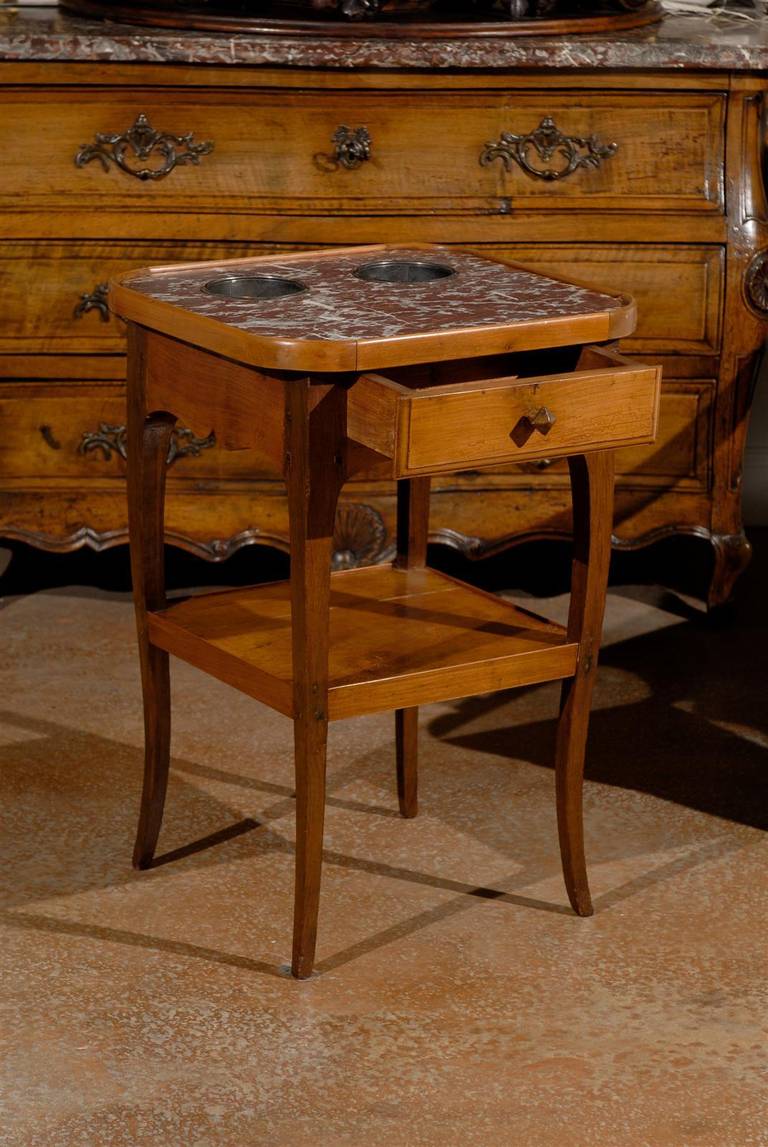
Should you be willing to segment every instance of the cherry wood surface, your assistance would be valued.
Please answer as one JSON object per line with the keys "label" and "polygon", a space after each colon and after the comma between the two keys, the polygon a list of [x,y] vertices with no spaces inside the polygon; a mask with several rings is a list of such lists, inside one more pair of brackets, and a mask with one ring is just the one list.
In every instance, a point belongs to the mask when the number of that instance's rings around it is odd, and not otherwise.
{"label": "cherry wood surface", "polygon": [[[95,102],[91,89],[74,84],[63,96],[54,89],[0,89],[0,145],[6,158],[0,207],[14,209],[20,194],[37,210],[81,207],[84,195],[99,209],[147,212],[155,210],[351,214],[497,210],[499,197],[513,196],[516,210],[569,209],[722,214],[724,208],[723,165],[725,96],[721,93],[639,91],[617,94],[592,91],[531,93],[513,79],[506,91],[469,90],[448,78],[442,91],[356,92],[353,108],[346,93],[283,90],[282,86],[245,92],[227,87],[200,93],[196,86],[171,90],[104,86]],[[152,125],[179,124],[199,142],[214,141],[214,152],[160,180],[136,181],[116,169],[104,171],[97,160],[79,169],[72,162],[75,151],[101,131],[129,129],[139,107]],[[501,162],[479,165],[484,146],[504,132],[531,133],[548,116],[568,125],[569,134],[584,138],[594,135],[607,145],[619,141],[618,151],[594,169],[554,183],[524,177],[517,167],[507,171]],[[355,122],[366,126],[372,141],[372,160],[352,172],[335,162],[331,137],[353,112]],[[71,149],[50,145],[53,130],[56,139],[71,141]]]}
{"label": "cherry wood surface", "polygon": [[[354,362],[370,319],[346,298],[349,251],[293,257],[292,272],[312,282],[322,315],[332,311],[336,337],[316,340],[317,371],[274,370],[273,348],[279,346],[283,362],[307,365],[309,339],[291,339],[291,325],[270,336],[244,312],[217,314],[188,284],[205,282],[214,265],[133,275],[113,292],[113,307],[128,321],[130,370],[127,456],[132,560],[145,718],[145,774],[133,863],[139,868],[151,866],[160,833],[170,759],[170,653],[293,719],[296,787],[296,853],[292,974],[303,980],[313,972],[319,915],[329,720],[394,710],[395,770],[400,814],[412,819],[418,811],[418,707],[423,704],[552,680],[564,681],[555,764],[558,825],[566,889],[577,914],[591,914],[583,838],[581,795],[589,706],[599,643],[610,553],[614,444],[653,439],[659,403],[661,368],[642,368],[608,346],[561,347],[563,320],[584,338],[592,328],[595,304],[631,323],[632,303],[580,291],[494,262],[454,256],[457,290],[484,285],[487,315],[455,306],[455,294],[430,290],[387,310],[385,294],[379,302],[390,332],[369,343],[380,373],[340,370],[352,348]],[[531,437],[550,435],[562,423],[567,428],[553,449],[569,458],[575,533],[572,595],[567,628],[426,567],[431,473],[455,464],[462,441],[481,441],[499,429],[498,462],[510,463]],[[194,423],[220,433],[224,451],[255,450],[280,470],[287,489],[291,551],[290,581],[195,596],[169,604],[165,597],[163,556],[166,462],[182,407]],[[347,478],[384,462],[399,479],[395,562],[331,573],[338,499]],[[420,447],[422,473],[411,477],[401,463],[398,442],[404,410],[407,435]],[[495,315],[511,280],[516,284],[518,318],[507,320],[505,335]],[[429,402],[436,413],[419,428],[410,404]],[[423,363],[423,340],[440,348],[437,362]],[[469,448],[478,466],[488,465],[488,445]],[[476,377],[507,363],[516,372],[500,378]],[[499,409],[498,396],[512,389],[523,401]],[[412,258],[413,250],[387,249],[389,258]],[[441,249],[419,248],[425,258],[440,259]],[[442,417],[445,403],[465,417]],[[561,370],[542,374],[544,358]],[[238,360],[228,357],[236,330]],[[439,341],[431,341],[430,321],[439,329]],[[248,270],[264,268],[264,261],[249,260]],[[543,351],[549,325],[554,346]],[[394,360],[393,379],[381,372]]]}
{"label": "cherry wood surface", "polygon": [[[574,671],[577,644],[566,642],[563,629],[482,591],[459,584],[433,570],[398,570],[388,565],[330,574],[330,648],[328,672],[328,716],[331,720],[395,708],[395,700],[416,705],[563,677]],[[290,582],[189,598],[149,617],[151,641],[289,716],[294,716],[291,605]]]}

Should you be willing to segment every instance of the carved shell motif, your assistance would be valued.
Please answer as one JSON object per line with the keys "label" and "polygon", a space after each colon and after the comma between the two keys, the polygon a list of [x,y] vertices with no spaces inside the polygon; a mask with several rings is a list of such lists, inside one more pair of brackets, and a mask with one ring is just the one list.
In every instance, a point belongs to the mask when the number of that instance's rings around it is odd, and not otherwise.
{"label": "carved shell motif", "polygon": [[768,249],[756,254],[749,263],[745,276],[745,291],[747,299],[751,306],[763,316],[768,315]]}
{"label": "carved shell motif", "polygon": [[340,570],[372,564],[382,559],[386,541],[386,528],[380,513],[371,506],[358,503],[341,503],[337,510],[334,537],[333,569]]}

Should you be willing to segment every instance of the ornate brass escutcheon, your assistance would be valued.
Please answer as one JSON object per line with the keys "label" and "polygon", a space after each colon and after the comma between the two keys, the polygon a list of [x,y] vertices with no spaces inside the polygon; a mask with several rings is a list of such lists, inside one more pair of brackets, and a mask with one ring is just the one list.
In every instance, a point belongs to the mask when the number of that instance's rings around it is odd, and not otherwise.
{"label": "ornate brass escutcheon", "polygon": [[551,117],[545,117],[534,131],[523,135],[503,132],[497,141],[487,143],[480,153],[479,164],[485,166],[499,158],[508,172],[514,162],[530,176],[547,181],[554,181],[564,179],[580,168],[600,166],[601,161],[614,155],[618,149],[618,143],[602,144],[594,135],[587,137],[569,136],[560,131]]}
{"label": "ornate brass escutcheon", "polygon": [[[83,432],[77,453],[86,454],[100,449],[105,461],[109,461],[112,457],[113,452],[125,460],[127,456],[126,439],[127,429],[125,425],[112,425],[100,423],[97,431]],[[204,438],[196,437],[191,429],[180,427],[173,430],[166,462],[170,466],[179,458],[190,456],[199,456],[203,450],[214,446],[216,440],[213,432]]]}
{"label": "ornate brass escutcheon", "polygon": [[[104,171],[109,171],[111,163],[125,173],[142,181],[154,181],[166,178],[177,166],[199,163],[201,157],[210,153],[214,147],[214,142],[193,143],[193,132],[180,135],[155,130],[144,113],[140,113],[131,127],[124,133],[96,133],[94,143],[82,145],[74,157],[76,167],[83,167],[95,159],[99,161]],[[155,159],[156,165],[136,166]]]}
{"label": "ornate brass escutcheon", "polygon": [[331,141],[334,145],[334,160],[341,166],[348,170],[353,170],[359,167],[364,162],[370,159],[372,141],[368,130],[363,126],[352,129],[342,124],[337,128],[332,137]]}
{"label": "ornate brass escutcheon", "polygon": [[110,318],[108,303],[108,283],[98,283],[92,291],[81,294],[79,302],[75,306],[73,314],[75,319],[79,319],[92,310],[98,311],[102,322],[108,322]]}

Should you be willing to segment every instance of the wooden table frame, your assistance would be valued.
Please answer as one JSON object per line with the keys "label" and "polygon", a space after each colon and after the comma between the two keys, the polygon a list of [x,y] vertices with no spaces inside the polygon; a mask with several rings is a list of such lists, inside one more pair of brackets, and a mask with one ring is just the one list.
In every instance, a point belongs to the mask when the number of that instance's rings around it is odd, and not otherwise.
{"label": "wooden table frame", "polygon": [[[170,652],[293,718],[296,784],[296,873],[292,973],[299,978],[311,976],[315,953],[322,856],[328,721],[375,711],[395,710],[397,792],[403,817],[417,813],[417,717],[420,704],[557,679],[563,681],[555,762],[559,838],[567,895],[579,916],[592,914],[583,842],[582,781],[590,702],[595,677],[610,557],[614,445],[655,434],[661,371],[627,362],[612,350],[586,346],[574,359],[575,374],[545,377],[485,379],[481,356],[473,378],[454,384],[408,388],[394,379],[350,371],[297,372],[253,367],[150,328],[153,306],[122,299],[129,323],[128,485],[131,556],[143,685],[146,746],[145,773],[134,861],[140,869],[152,865],[161,825],[170,759]],[[575,532],[569,617],[565,628],[431,570],[426,565],[430,474],[413,472],[435,444],[414,435],[443,435],[448,465],[453,457],[447,419],[456,400],[474,410],[507,398],[524,410],[531,396],[553,393],[570,403],[574,426],[585,409],[595,414],[569,436],[567,411],[563,440],[553,448],[569,459]],[[226,449],[262,447],[286,482],[290,511],[291,569],[289,583],[214,593],[168,603],[164,582],[165,461],[178,416],[215,430]],[[393,565],[330,573],[335,511],[344,481],[376,465],[398,479],[397,555]],[[525,435],[503,432],[509,456],[538,450],[534,415],[525,412],[515,427],[528,423]],[[429,401],[428,420],[413,420],[410,403]],[[452,372],[451,346],[443,347],[442,376]],[[399,622],[397,649],[390,638],[393,618]],[[391,411],[382,400],[380,387],[390,387]],[[576,449],[571,438],[577,432],[589,448]],[[541,328],[528,341],[546,347]],[[500,349],[474,339],[478,351]],[[399,361],[408,363],[408,348],[398,350]],[[600,417],[611,409],[609,430]]]}

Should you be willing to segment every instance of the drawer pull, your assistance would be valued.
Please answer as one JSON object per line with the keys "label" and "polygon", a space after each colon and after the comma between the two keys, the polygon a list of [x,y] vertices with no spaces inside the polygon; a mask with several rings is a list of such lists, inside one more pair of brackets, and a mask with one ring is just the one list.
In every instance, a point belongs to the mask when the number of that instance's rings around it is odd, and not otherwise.
{"label": "drawer pull", "polygon": [[79,319],[92,310],[98,310],[102,322],[108,322],[110,318],[108,303],[108,283],[100,283],[94,287],[93,291],[83,293],[74,309],[74,318]]}
{"label": "drawer pull", "polygon": [[[97,431],[83,432],[77,453],[86,454],[100,449],[106,462],[111,460],[113,451],[125,460],[127,456],[126,439],[126,425],[112,425],[100,423]],[[215,433],[211,433],[204,438],[196,437],[190,429],[181,427],[173,431],[166,461],[169,466],[179,458],[189,456],[199,456],[203,450],[215,446]]]}
{"label": "drawer pull", "polygon": [[[501,160],[506,171],[510,171],[513,162],[529,175],[547,181],[554,181],[566,178],[579,168],[585,167],[598,168],[601,161],[614,155],[618,149],[618,143],[602,144],[596,136],[584,137],[568,136],[560,131],[551,117],[545,117],[534,131],[524,135],[503,132],[497,141],[486,144],[480,154],[479,161],[481,166],[486,166],[497,159]],[[538,160],[546,166],[537,165]]]}
{"label": "drawer pull", "polygon": [[524,446],[532,434],[537,431],[545,437],[556,422],[556,415],[548,408],[544,406],[535,410],[526,411],[521,417],[511,431],[509,437],[519,446]]}
{"label": "drawer pull", "polygon": [[369,133],[365,127],[351,128],[341,124],[336,130],[331,139],[334,146],[334,159],[337,164],[348,170],[354,170],[370,159],[372,141]]}
{"label": "drawer pull", "polygon": [[[83,167],[95,159],[99,161],[104,171],[109,171],[111,163],[125,173],[142,181],[159,180],[166,177],[178,166],[189,164],[198,164],[202,156],[210,153],[214,147],[213,142],[193,143],[193,132],[180,135],[154,130],[145,114],[141,113],[137,117],[132,127],[123,133],[96,133],[94,143],[82,145],[74,157],[76,167]],[[159,161],[157,166],[135,166],[152,159]]]}

